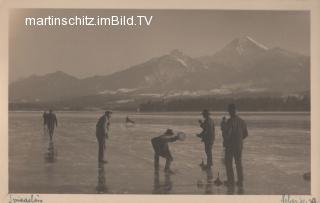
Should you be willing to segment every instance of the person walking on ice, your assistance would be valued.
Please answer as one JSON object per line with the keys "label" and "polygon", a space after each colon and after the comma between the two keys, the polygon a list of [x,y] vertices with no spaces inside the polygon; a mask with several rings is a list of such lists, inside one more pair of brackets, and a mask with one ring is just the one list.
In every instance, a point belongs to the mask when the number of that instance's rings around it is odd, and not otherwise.
{"label": "person walking on ice", "polygon": [[54,114],[52,109],[50,109],[48,114],[46,116],[46,124],[49,132],[50,140],[52,140],[54,132],[55,127],[59,126],[58,125],[58,121],[56,115]]}

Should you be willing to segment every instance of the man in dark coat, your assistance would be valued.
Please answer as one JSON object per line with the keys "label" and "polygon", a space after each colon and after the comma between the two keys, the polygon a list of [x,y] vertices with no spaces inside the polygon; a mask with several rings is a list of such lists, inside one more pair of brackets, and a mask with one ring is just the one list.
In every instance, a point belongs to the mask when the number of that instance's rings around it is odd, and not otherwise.
{"label": "man in dark coat", "polygon": [[237,173],[237,179],[238,177],[237,185],[240,187],[244,186],[243,185],[243,174],[242,159],[243,139],[245,139],[248,135],[247,127],[245,121],[240,118],[236,113],[236,108],[234,104],[229,104],[228,106],[228,110],[230,117],[227,121],[226,138],[225,145],[226,143],[226,152],[225,156],[226,160],[226,164],[227,182],[226,181],[227,186],[233,186],[234,184],[233,160],[234,159],[235,161]]}
{"label": "man in dark coat", "polygon": [[106,111],[99,119],[96,125],[96,135],[98,143],[98,161],[101,163],[106,163],[108,162],[104,160],[104,150],[106,146],[105,144],[105,140],[108,139],[109,125],[110,125],[111,111]]}
{"label": "man in dark coat", "polygon": [[215,129],[213,120],[210,117],[210,112],[206,109],[202,111],[202,115],[205,121],[199,120],[200,126],[203,130],[199,135],[198,133],[198,137],[200,137],[204,143],[205,151],[207,158],[207,163],[206,168],[209,169],[211,168],[213,163],[212,158],[212,147],[214,142],[215,136]]}
{"label": "man in dark coat", "polygon": [[49,133],[50,139],[52,139],[55,127],[59,126],[58,125],[58,121],[56,115],[54,114],[52,109],[50,109],[48,114],[46,116],[46,123]]}
{"label": "man in dark coat", "polygon": [[47,118],[47,113],[45,110],[42,116],[43,118],[43,122],[44,128],[46,126]]}
{"label": "man in dark coat", "polygon": [[160,156],[166,159],[165,170],[166,173],[173,173],[170,168],[170,165],[173,160],[173,158],[169,149],[169,145],[168,144],[169,142],[173,142],[179,139],[179,136],[173,136],[174,134],[172,130],[173,129],[167,129],[165,133],[164,134],[154,138],[152,138],[151,142],[155,153],[154,156],[154,164],[155,170],[158,170],[159,168],[159,158]]}

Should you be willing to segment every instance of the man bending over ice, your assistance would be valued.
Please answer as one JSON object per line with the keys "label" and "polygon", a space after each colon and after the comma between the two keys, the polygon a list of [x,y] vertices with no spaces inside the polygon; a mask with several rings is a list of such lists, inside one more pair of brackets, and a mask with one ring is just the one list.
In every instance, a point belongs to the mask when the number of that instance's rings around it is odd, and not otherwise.
{"label": "man bending over ice", "polygon": [[172,130],[173,129],[167,129],[165,133],[164,134],[154,138],[152,138],[151,142],[155,153],[154,158],[154,164],[155,170],[159,170],[159,158],[160,156],[166,159],[165,169],[163,170],[167,173],[171,173],[172,175],[173,171],[170,169],[170,165],[173,160],[173,158],[169,149],[169,145],[168,144],[169,142],[173,142],[179,139],[179,136],[173,136],[174,134]]}

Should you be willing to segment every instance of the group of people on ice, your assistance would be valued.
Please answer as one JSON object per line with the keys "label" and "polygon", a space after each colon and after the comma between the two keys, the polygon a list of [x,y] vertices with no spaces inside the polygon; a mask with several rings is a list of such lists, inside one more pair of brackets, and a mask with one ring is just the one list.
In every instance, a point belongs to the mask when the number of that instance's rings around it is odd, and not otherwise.
{"label": "group of people on ice", "polygon": [[[236,106],[233,104],[228,104],[228,111],[230,118],[226,120],[225,116],[220,124],[223,140],[223,146],[225,149],[225,153],[224,158],[226,167],[227,181],[225,181],[225,186],[231,186],[236,185],[242,188],[243,184],[243,178],[242,155],[243,141],[248,135],[247,127],[245,121],[238,116],[236,112]],[[169,143],[179,140],[179,134],[175,134],[172,129],[167,129],[162,135],[152,138],[151,143],[154,150],[154,167],[156,171],[159,170],[159,161],[160,157],[166,158],[166,161],[164,169],[165,173],[173,173],[170,167],[173,158],[169,148]],[[204,150],[206,154],[207,160],[204,168],[210,170],[213,165],[212,149],[215,138],[215,126],[213,120],[210,116],[210,112],[206,109],[202,111],[203,120],[199,120],[199,124],[202,129],[201,133],[197,135],[204,144]],[[96,125],[96,136],[99,144],[98,159],[100,163],[107,163],[103,158],[105,146],[105,141],[108,137],[111,116],[112,112],[110,111],[106,111],[103,116],[100,117]],[[235,161],[237,176],[237,182],[234,181],[233,160]]]}
{"label": "group of people on ice", "polygon": [[[227,180],[225,183],[226,186],[234,186],[235,184],[240,187],[244,186],[243,185],[243,178],[242,155],[243,141],[248,135],[247,127],[245,121],[240,118],[236,113],[236,107],[233,103],[228,105],[228,110],[230,117],[227,121],[224,116],[220,125],[223,139],[223,146],[225,149],[224,159],[226,168]],[[159,168],[159,156],[166,158],[165,170],[166,173],[173,173],[170,168],[170,165],[173,160],[172,156],[169,149],[168,143],[173,142],[179,139],[179,135],[175,135],[171,129],[167,129],[164,134],[154,138],[151,141],[155,152],[154,159],[154,166],[157,171]],[[197,135],[201,140],[204,144],[204,150],[206,154],[207,159],[206,164],[202,167],[205,169],[210,170],[213,165],[212,149],[215,138],[215,126],[213,120],[210,116],[210,112],[207,110],[203,110],[202,113],[204,120],[199,120],[200,127],[202,128],[202,132]],[[237,173],[237,183],[234,179],[233,164],[233,160],[235,160],[236,169]]]}
{"label": "group of people on ice", "polygon": [[[223,139],[224,155],[224,163],[225,161],[227,179],[224,184],[227,186],[234,186],[235,184],[241,188],[243,185],[243,178],[242,155],[243,141],[248,135],[247,127],[245,121],[238,116],[236,112],[236,108],[235,104],[229,104],[227,108],[230,118],[226,119],[224,116],[220,125]],[[172,129],[167,129],[162,135],[152,138],[151,143],[154,150],[154,167],[157,172],[159,169],[159,161],[160,157],[164,157],[166,161],[164,169],[165,173],[170,174],[174,173],[170,167],[173,158],[169,148],[169,143],[180,139],[181,134],[174,133]],[[212,150],[215,139],[215,125],[209,111],[205,109],[202,112],[203,120],[199,120],[199,124],[202,130],[201,132],[195,136],[199,137],[204,144],[204,150],[207,158],[206,163],[202,166],[206,170],[210,170],[213,165],[213,161]],[[104,158],[104,154],[106,147],[106,140],[109,136],[109,130],[112,111],[106,111],[98,120],[96,124],[96,136],[98,143],[98,162],[102,164],[108,163]],[[44,124],[48,128],[50,139],[53,137],[54,128],[58,126],[58,122],[55,114],[50,109],[49,113],[44,112],[43,116]],[[234,181],[233,160],[235,161],[237,176],[237,182]],[[127,117],[126,119],[126,123],[135,123]]]}

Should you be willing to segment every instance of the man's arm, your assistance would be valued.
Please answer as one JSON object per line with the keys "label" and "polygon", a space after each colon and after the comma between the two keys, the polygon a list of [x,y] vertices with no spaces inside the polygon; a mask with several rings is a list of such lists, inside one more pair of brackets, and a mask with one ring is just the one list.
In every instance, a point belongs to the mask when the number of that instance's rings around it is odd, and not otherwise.
{"label": "man's arm", "polygon": [[213,120],[212,121],[212,127],[211,125],[212,129],[212,136],[214,142],[215,139],[215,126]]}
{"label": "man's arm", "polygon": [[247,125],[246,125],[245,121],[242,121],[242,125],[243,135],[243,139],[245,139],[248,135]]}
{"label": "man's arm", "polygon": [[170,135],[162,135],[161,138],[163,141],[168,142],[173,142],[179,139],[179,136],[178,135],[174,136]]}
{"label": "man's arm", "polygon": [[56,128],[58,125],[58,121],[56,117],[56,115],[54,115],[54,117]]}
{"label": "man's arm", "polygon": [[170,137],[168,140],[168,142],[174,142],[179,139],[179,136],[172,136],[174,137]]}
{"label": "man's arm", "polygon": [[205,127],[205,122],[201,120],[198,120],[199,123],[201,128],[204,129]]}
{"label": "man's arm", "polygon": [[105,118],[104,126],[105,134],[105,138],[107,139],[110,137],[108,136],[109,130],[109,126],[110,124],[109,119]]}

